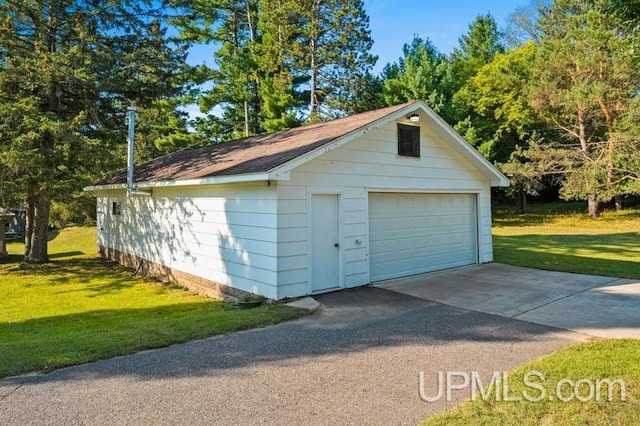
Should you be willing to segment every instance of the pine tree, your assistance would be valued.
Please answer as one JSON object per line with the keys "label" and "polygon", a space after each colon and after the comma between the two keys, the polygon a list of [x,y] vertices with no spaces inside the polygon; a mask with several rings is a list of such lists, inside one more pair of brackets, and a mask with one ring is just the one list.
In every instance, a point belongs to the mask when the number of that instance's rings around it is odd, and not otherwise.
{"label": "pine tree", "polygon": [[369,53],[373,43],[370,33],[368,17],[365,12],[362,0],[300,0],[303,14],[301,24],[305,28],[306,50],[302,59],[305,65],[309,79],[309,121],[315,121],[352,111],[351,105],[358,94],[359,83],[371,70],[377,58]]}
{"label": "pine tree", "polygon": [[296,89],[304,79],[298,66],[304,51],[303,40],[303,30],[300,25],[300,18],[303,12],[298,1],[294,0],[262,0],[260,4],[261,11],[258,26],[260,34],[260,42],[254,47],[255,55],[262,81],[259,89],[262,105],[261,115],[263,128],[268,132],[290,128],[299,125],[297,110],[301,105],[299,93]]}
{"label": "pine tree", "polygon": [[456,81],[459,85],[463,85],[467,80],[477,73],[481,67],[491,62],[496,54],[504,52],[504,48],[500,41],[501,39],[501,34],[498,30],[495,20],[490,14],[477,16],[473,22],[469,25],[468,33],[463,35],[459,39],[459,47],[452,52],[451,59]]}
{"label": "pine tree", "polygon": [[383,96],[387,104],[391,105],[414,100],[423,100],[432,108],[450,122],[452,117],[451,102],[453,83],[450,67],[446,58],[429,39],[424,40],[416,35],[411,44],[405,44],[403,48],[403,55],[396,63],[387,65],[383,71],[382,79],[384,83]]}
{"label": "pine tree", "polygon": [[202,65],[197,83],[211,85],[198,96],[198,102],[201,112],[211,114],[207,118],[199,121],[199,131],[217,141],[222,141],[259,133],[263,130],[260,118],[261,105],[259,68],[254,52],[255,46],[261,41],[258,27],[259,15],[258,0],[177,0],[173,3],[189,12],[174,20],[174,24],[179,28],[182,39],[195,43],[212,44],[218,47],[213,54],[216,66],[211,70]]}
{"label": "pine tree", "polygon": [[29,262],[44,262],[48,260],[47,233],[51,200],[60,200],[89,183],[103,170],[114,166],[112,150],[119,136],[117,129],[122,127],[125,106],[132,103],[145,107],[160,98],[173,96],[179,88],[175,78],[184,62],[185,52],[169,42],[162,24],[164,18],[150,1],[131,1],[109,2],[69,0],[45,1],[10,0],[0,4],[0,164],[5,171],[1,178],[11,180],[12,198],[21,200],[27,205],[27,227],[25,241],[25,260]]}

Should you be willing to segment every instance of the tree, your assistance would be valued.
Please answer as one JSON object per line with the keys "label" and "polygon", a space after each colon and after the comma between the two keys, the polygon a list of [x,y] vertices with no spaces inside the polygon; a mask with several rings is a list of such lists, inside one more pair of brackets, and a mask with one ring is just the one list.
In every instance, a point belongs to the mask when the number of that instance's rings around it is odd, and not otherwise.
{"label": "tree", "polygon": [[47,262],[47,231],[51,201],[60,200],[92,181],[103,170],[113,166],[113,150],[119,135],[116,130],[124,120],[124,106],[134,103],[144,107],[156,99],[173,95],[179,89],[176,76],[184,64],[185,51],[170,43],[161,24],[164,17],[152,7],[152,2],[129,1],[109,2],[69,0],[45,1],[8,0],[0,4],[0,162],[5,171],[2,178],[12,181],[12,199],[20,199],[27,205],[27,225],[25,241],[25,261],[30,262]]}
{"label": "tree", "polygon": [[468,33],[463,35],[459,38],[459,47],[453,50],[451,57],[451,61],[455,75],[456,82],[462,86],[470,78],[476,74],[480,68],[492,61],[496,54],[504,52],[504,47],[501,42],[502,35],[498,30],[495,20],[490,14],[485,15],[478,15],[475,19],[469,26]]}
{"label": "tree", "polygon": [[258,26],[261,36],[261,42],[255,45],[256,60],[262,80],[259,90],[262,106],[261,115],[262,125],[267,132],[271,132],[296,127],[299,123],[297,111],[303,103],[300,99],[300,93],[295,88],[306,80],[300,70],[300,59],[303,55],[304,50],[303,31],[299,24],[302,11],[300,3],[294,0],[262,0],[260,6],[260,17]]}
{"label": "tree", "polygon": [[482,152],[488,158],[492,156],[490,149],[494,145],[491,141],[494,135],[485,127],[492,127],[492,124],[471,107],[469,101],[467,83],[485,66],[491,63],[495,56],[503,52],[504,48],[500,42],[501,36],[494,18],[490,15],[479,15],[469,26],[468,32],[459,38],[459,47],[452,52],[450,64],[453,76],[453,88],[454,94],[451,101],[451,122],[456,130],[464,136],[470,143],[483,148]]}
{"label": "tree", "polygon": [[213,54],[215,66],[212,70],[203,65],[197,74],[194,82],[210,86],[206,90],[202,90],[196,100],[202,113],[214,113],[199,123],[199,130],[217,141],[228,140],[259,133],[263,130],[260,119],[261,101],[259,93],[261,83],[253,47],[259,42],[258,23],[259,17],[258,0],[173,0],[174,6],[184,11],[172,21],[179,30],[181,39],[193,43],[212,45],[218,47]]}
{"label": "tree", "polygon": [[382,78],[369,72],[367,72],[363,77],[359,79],[355,89],[356,95],[349,104],[349,108],[348,112],[353,114],[358,113],[365,112],[385,107],[387,105],[384,99],[383,90],[384,92],[384,84]]}
{"label": "tree", "polygon": [[473,114],[474,119],[458,124],[458,127],[468,126],[465,130],[472,128],[476,135],[468,142],[478,142],[480,152],[491,161],[506,162],[516,146],[525,147],[534,129],[539,128],[539,120],[529,103],[527,91],[531,81],[531,65],[536,55],[536,46],[532,41],[510,51],[496,54],[492,62],[483,66],[468,81],[456,95],[458,102],[464,103]]}
{"label": "tree", "polygon": [[368,17],[365,12],[362,0],[301,0],[302,18],[300,24],[304,29],[306,48],[302,58],[309,78],[309,121],[315,121],[350,112],[350,106],[358,94],[359,83],[371,70],[377,59],[369,53],[373,42],[370,34]]}
{"label": "tree", "polygon": [[539,43],[542,32],[538,25],[538,21],[540,17],[540,11],[544,4],[548,4],[550,0],[532,0],[528,6],[516,8],[507,18],[507,24],[504,30],[504,38],[507,44],[512,47],[517,47],[522,45],[529,41],[533,41],[535,44]]}
{"label": "tree", "polygon": [[630,191],[627,182],[638,180],[638,172],[625,166],[637,158],[628,156],[637,151],[637,138],[620,137],[619,131],[629,114],[640,87],[640,69],[637,55],[630,54],[637,37],[637,28],[630,28],[607,9],[608,2],[599,0],[557,0],[550,6],[542,9],[539,23],[543,33],[533,67],[530,99],[535,109],[562,133],[563,138],[548,144],[545,149],[531,150],[530,157],[536,160],[541,172],[563,174],[565,178],[560,195],[569,199],[588,199],[589,216],[598,218],[600,203]]}
{"label": "tree", "polygon": [[382,76],[384,84],[383,93],[384,100],[390,105],[415,100],[423,100],[450,123],[452,119],[451,100],[453,92],[453,77],[448,63],[445,56],[438,50],[430,40],[415,36],[412,42],[403,46],[403,56],[395,63],[385,66]]}
{"label": "tree", "polygon": [[[362,0],[202,0],[196,1],[174,0],[193,13],[175,21],[184,40],[201,43],[214,43],[218,48],[214,54],[216,65],[200,83],[211,83],[212,88],[203,92],[198,101],[202,112],[216,112],[198,123],[199,130],[217,142],[255,133],[279,130],[299,125],[307,116],[309,121],[320,120],[352,112],[359,95],[367,90],[361,82],[367,78],[376,59],[370,52],[372,42]],[[302,110],[306,103],[308,111]]]}

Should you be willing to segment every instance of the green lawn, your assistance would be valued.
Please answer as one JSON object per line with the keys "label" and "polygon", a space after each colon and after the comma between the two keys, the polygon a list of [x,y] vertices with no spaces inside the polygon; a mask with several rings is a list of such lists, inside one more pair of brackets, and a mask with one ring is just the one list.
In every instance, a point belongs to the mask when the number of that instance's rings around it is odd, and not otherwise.
{"label": "green lawn", "polygon": [[[508,380],[508,395],[513,398],[520,397],[521,401],[512,402],[500,401],[494,391],[486,401],[478,395],[476,400],[461,404],[452,410],[425,421],[423,426],[446,425],[628,425],[637,424],[640,417],[640,364],[638,356],[640,352],[640,340],[608,340],[575,345],[529,363],[509,373]],[[610,402],[607,385],[596,386],[597,381],[620,379],[624,382],[626,401],[621,401],[620,385],[612,386],[613,394]],[[523,377],[532,370],[542,373],[543,381],[529,375],[530,381],[544,386],[545,392],[524,384]],[[579,386],[577,394],[573,391],[576,381],[589,380]],[[541,400],[537,402],[526,402],[524,391],[528,396]],[[596,389],[600,389],[600,401],[595,401]],[[589,398],[590,386],[594,389],[594,398]],[[567,399],[576,395],[571,401],[563,402],[560,398]],[[565,379],[572,382],[560,382]]]}
{"label": "green lawn", "polygon": [[497,209],[493,221],[494,261],[501,263],[551,270],[640,279],[640,209],[630,209],[619,212],[605,211],[598,220],[591,219],[584,213],[576,210],[576,204],[553,203],[530,206],[531,213],[519,215],[512,210]]}
{"label": "green lawn", "polygon": [[[425,421],[424,425],[528,425],[637,424],[640,414],[640,340],[605,340],[575,345],[534,361],[509,373],[509,396],[522,396],[524,391],[535,397],[542,394],[522,383],[526,372],[537,370],[544,375],[545,398],[537,402],[523,400],[516,402],[503,401],[493,392],[487,400],[478,399],[460,405],[448,412]],[[640,279],[640,209],[631,209],[619,212],[605,211],[599,220],[590,219],[583,211],[582,205],[568,203],[530,205],[528,214],[519,215],[512,209],[498,209],[494,216],[494,257],[496,262],[552,270]],[[583,379],[592,381],[621,379],[625,382],[626,402],[621,402],[619,396],[611,402],[604,400],[582,402],[576,399],[568,402],[561,401],[556,394],[556,387],[563,378],[576,382]],[[584,383],[578,396],[588,400],[589,385]],[[568,396],[571,390],[570,385],[561,386],[562,396]],[[603,385],[601,395],[606,396],[607,387]]]}
{"label": "green lawn", "polygon": [[0,377],[38,370],[49,370],[55,368],[171,344],[233,331],[267,325],[302,316],[303,311],[281,305],[270,305],[250,310],[239,310],[230,304],[195,295],[177,287],[165,285],[138,277],[114,264],[96,258],[95,227],[72,227],[64,229],[50,241],[51,263],[44,265],[28,265],[21,263],[22,244],[12,242],[8,246],[11,257],[0,261]]}

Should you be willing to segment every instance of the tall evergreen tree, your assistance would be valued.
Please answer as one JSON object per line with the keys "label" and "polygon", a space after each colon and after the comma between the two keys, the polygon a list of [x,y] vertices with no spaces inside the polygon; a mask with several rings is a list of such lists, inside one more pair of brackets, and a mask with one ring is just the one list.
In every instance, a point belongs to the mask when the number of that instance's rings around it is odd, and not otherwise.
{"label": "tall evergreen tree", "polygon": [[216,141],[233,139],[262,131],[260,116],[261,105],[260,90],[260,78],[254,50],[260,39],[258,28],[259,13],[258,0],[174,0],[174,5],[185,10],[174,22],[180,31],[182,39],[196,43],[213,45],[218,48],[213,53],[215,64],[213,69],[202,66],[196,82],[210,86],[198,96],[198,103],[201,111],[210,115],[200,122],[201,131]]}
{"label": "tall evergreen tree", "polygon": [[440,52],[430,40],[415,36],[412,42],[403,46],[403,56],[395,63],[387,65],[383,70],[382,77],[384,82],[383,97],[387,104],[391,105],[413,100],[423,100],[450,123],[452,119],[451,100],[453,92],[453,81],[450,67],[446,57]]}
{"label": "tall evergreen tree", "polygon": [[157,99],[174,95],[179,88],[175,82],[184,62],[185,52],[169,42],[162,24],[164,18],[150,1],[131,1],[107,2],[92,0],[64,0],[48,1],[8,0],[0,3],[0,166],[5,170],[1,177],[12,182],[13,199],[20,198],[27,205],[27,228],[25,240],[25,260],[29,262],[47,262],[47,234],[51,199],[60,200],[92,181],[101,170],[113,165],[111,151],[120,135],[114,129],[123,127],[125,105],[134,104],[146,107]]}
{"label": "tall evergreen tree", "polygon": [[501,34],[498,29],[494,18],[490,14],[477,16],[473,22],[469,25],[468,33],[463,35],[459,39],[459,47],[452,51],[451,60],[455,75],[456,82],[461,85],[478,72],[481,67],[491,62],[495,55],[504,51],[504,47],[501,42]]}
{"label": "tall evergreen tree", "polygon": [[259,89],[262,105],[261,116],[263,128],[269,132],[290,128],[299,125],[297,110],[302,104],[299,93],[296,89],[305,79],[300,70],[300,59],[304,53],[303,29],[300,25],[302,13],[301,4],[296,0],[262,0],[260,4],[260,16],[258,27],[260,32],[261,40],[254,48],[257,63],[262,81]]}
{"label": "tall evergreen tree", "polygon": [[[452,52],[451,59],[451,66],[456,94],[452,95],[452,121],[455,129],[466,137],[469,142],[479,146],[488,142],[487,134],[483,117],[475,111],[465,99],[466,86],[473,77],[485,66],[491,63],[496,55],[503,52],[504,48],[501,43],[501,34],[494,19],[491,15],[479,15],[469,26],[468,33],[463,35],[459,38],[459,47]],[[484,155],[490,155],[489,151],[485,150]]]}
{"label": "tall evergreen tree", "polygon": [[302,59],[308,77],[309,95],[309,120],[314,121],[331,117],[336,114],[351,112],[354,99],[358,95],[359,83],[371,70],[377,59],[370,52],[373,43],[369,28],[369,19],[364,9],[362,0],[300,0],[302,11],[302,19],[301,24],[305,30],[306,48]]}

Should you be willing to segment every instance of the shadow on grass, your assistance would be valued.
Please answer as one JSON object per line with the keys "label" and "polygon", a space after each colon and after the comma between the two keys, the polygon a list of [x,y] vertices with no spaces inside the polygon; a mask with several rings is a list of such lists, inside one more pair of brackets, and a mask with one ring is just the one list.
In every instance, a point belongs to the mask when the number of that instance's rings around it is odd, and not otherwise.
{"label": "shadow on grass", "polygon": [[[494,210],[493,221],[494,225],[500,227],[509,227],[536,226],[546,224],[550,224],[559,219],[563,219],[569,217],[586,221],[584,225],[588,226],[589,221],[594,220],[589,217],[585,209],[580,204],[572,203],[563,204],[552,203],[548,204],[537,204],[524,214],[518,214],[517,210],[510,206],[499,206]],[[631,208],[620,211],[610,210],[604,210],[601,212],[602,216],[596,222],[602,222],[624,220],[633,220],[640,219],[640,209],[634,208]]]}
{"label": "shadow on grass", "polygon": [[[185,346],[173,346],[160,352],[146,353],[101,365],[97,374],[102,376],[171,377],[198,377],[208,372],[298,358],[320,357],[329,354],[347,354],[376,348],[423,345],[428,347],[456,342],[532,342],[558,330],[552,328],[487,314],[459,309],[372,287],[366,287],[318,296],[323,306],[322,313],[277,327],[230,335],[225,338],[193,342]],[[150,347],[164,346],[171,343],[265,325],[300,316],[302,312],[278,306],[265,306],[251,310],[238,310],[228,304],[213,302],[207,304],[189,304],[141,309],[106,310],[36,319],[10,324],[0,324],[0,333],[16,342],[13,347],[0,350],[11,358],[24,349],[23,335],[29,335],[31,348],[52,351],[46,358],[70,356],[61,352],[66,345],[72,346],[64,352],[83,351],[97,359]],[[68,370],[57,375],[54,380],[72,379],[83,372]],[[274,309],[282,310],[276,316]]]}
{"label": "shadow on grass", "polygon": [[[640,279],[640,251],[640,233],[618,233],[603,235],[536,235],[532,234],[512,236],[493,236],[495,261],[514,265],[569,272],[627,278],[635,278]],[[635,260],[607,259],[601,257],[611,255]],[[594,254],[585,253],[589,251]]]}
{"label": "shadow on grass", "polygon": [[67,251],[69,252],[64,252],[52,254],[49,255],[49,259],[57,259],[74,256],[84,255],[85,253],[81,251]]}
{"label": "shadow on grass", "polygon": [[7,264],[7,265],[12,264],[18,264],[23,261],[24,257],[23,255],[15,254],[11,254],[6,257],[2,258],[0,258],[0,265]]}
{"label": "shadow on grass", "polygon": [[72,283],[85,285],[75,290],[61,290],[60,293],[84,292],[88,291],[94,293],[93,297],[130,288],[145,281],[158,283],[150,278],[142,276],[135,276],[132,271],[114,262],[98,258],[80,258],[59,260],[43,264],[31,264],[23,262],[23,257],[18,255],[12,255],[8,261],[2,262],[9,266],[4,266],[5,271],[12,274],[18,274],[46,280],[44,285],[52,285]]}
{"label": "shadow on grass", "polygon": [[50,241],[54,240],[60,233],[60,229],[58,228],[56,228],[52,230],[47,232],[47,240]]}

